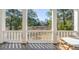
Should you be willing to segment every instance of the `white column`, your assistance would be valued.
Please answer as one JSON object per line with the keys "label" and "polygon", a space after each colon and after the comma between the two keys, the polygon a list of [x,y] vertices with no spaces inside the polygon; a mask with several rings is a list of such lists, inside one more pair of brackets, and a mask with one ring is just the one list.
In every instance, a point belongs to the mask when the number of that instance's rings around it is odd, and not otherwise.
{"label": "white column", "polygon": [[79,8],[78,10],[78,34],[79,32]]}
{"label": "white column", "polygon": [[3,41],[2,36],[2,10],[0,8],[0,43],[4,42]]}
{"label": "white column", "polygon": [[0,33],[2,30],[2,23],[1,25],[2,21],[2,10],[0,8]]}
{"label": "white column", "polygon": [[79,13],[77,9],[75,9],[74,12],[74,31],[79,32],[79,20],[78,17],[79,19],[78,15]]}
{"label": "white column", "polygon": [[6,29],[6,19],[5,21],[6,17],[6,10],[4,8],[2,11],[2,31],[5,31]]}
{"label": "white column", "polygon": [[0,42],[1,44],[4,40],[2,39],[4,38],[3,35],[3,31],[5,31],[5,20],[6,14],[4,9],[0,9]]}
{"label": "white column", "polygon": [[53,43],[57,43],[57,34],[56,36],[57,32],[57,11],[58,10],[54,9],[52,11],[52,41]]}
{"label": "white column", "polygon": [[21,10],[23,11],[23,21],[22,22],[23,26],[22,30],[23,28],[23,38],[22,42],[25,43],[26,43],[28,39],[27,34],[28,33],[27,30],[27,10],[25,9]]}

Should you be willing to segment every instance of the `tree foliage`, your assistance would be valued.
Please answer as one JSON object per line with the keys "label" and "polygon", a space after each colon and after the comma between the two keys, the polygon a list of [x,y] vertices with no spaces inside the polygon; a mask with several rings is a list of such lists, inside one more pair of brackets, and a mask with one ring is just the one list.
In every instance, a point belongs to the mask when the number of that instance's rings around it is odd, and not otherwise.
{"label": "tree foliage", "polygon": [[37,15],[34,11],[35,10],[29,9],[28,12],[28,26],[39,26],[40,24],[40,22]]}
{"label": "tree foliage", "polygon": [[58,30],[73,30],[73,19],[72,21],[73,14],[73,10],[69,9],[58,9],[57,12],[57,26]]}
{"label": "tree foliage", "polygon": [[[57,29],[60,30],[73,30],[73,19],[72,21],[73,14],[73,10],[69,9],[58,9],[57,12]],[[10,30],[17,30],[22,29],[22,14],[21,10],[15,9],[7,9],[6,14],[7,18],[6,16],[6,27]],[[28,26],[43,26],[41,25],[46,26],[47,26],[51,28],[52,22],[52,10],[50,9],[47,13],[46,15],[49,16],[47,17],[49,18],[44,21],[40,21],[35,11],[31,9],[29,9],[28,12]]]}
{"label": "tree foliage", "polygon": [[8,9],[6,12],[6,27],[10,30],[17,30],[22,29],[22,14],[20,10],[14,9]]}

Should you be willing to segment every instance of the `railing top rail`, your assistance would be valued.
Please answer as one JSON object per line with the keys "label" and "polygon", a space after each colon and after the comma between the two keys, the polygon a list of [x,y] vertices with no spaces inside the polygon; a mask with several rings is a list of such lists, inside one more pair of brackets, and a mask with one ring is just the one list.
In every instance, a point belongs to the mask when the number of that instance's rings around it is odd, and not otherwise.
{"label": "railing top rail", "polygon": [[[53,32],[50,30],[27,30],[29,31],[25,31],[28,32]],[[24,32],[19,30],[20,31],[18,31],[15,30],[11,31],[2,31],[5,32]]]}
{"label": "railing top rail", "polygon": [[19,31],[15,30],[10,30],[12,31],[2,31],[5,32],[22,32],[22,30],[17,30]]}
{"label": "railing top rail", "polygon": [[52,30],[28,30],[28,32],[52,32]]}
{"label": "railing top rail", "polygon": [[72,30],[57,30],[57,32],[75,32]]}
{"label": "railing top rail", "polygon": [[[27,30],[27,32],[52,32],[52,30]],[[8,30],[6,31],[2,31],[5,32],[24,32],[21,30]],[[57,30],[57,32],[74,32],[76,31],[70,30]]]}

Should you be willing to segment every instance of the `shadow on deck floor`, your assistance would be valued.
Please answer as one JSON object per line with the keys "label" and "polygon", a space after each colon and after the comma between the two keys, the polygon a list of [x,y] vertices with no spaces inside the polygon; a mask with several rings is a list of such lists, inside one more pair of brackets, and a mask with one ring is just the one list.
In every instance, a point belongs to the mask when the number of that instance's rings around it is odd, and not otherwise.
{"label": "shadow on deck floor", "polygon": [[0,50],[58,50],[58,49],[54,44],[50,43],[29,43],[25,44],[17,43],[4,43],[0,45]]}

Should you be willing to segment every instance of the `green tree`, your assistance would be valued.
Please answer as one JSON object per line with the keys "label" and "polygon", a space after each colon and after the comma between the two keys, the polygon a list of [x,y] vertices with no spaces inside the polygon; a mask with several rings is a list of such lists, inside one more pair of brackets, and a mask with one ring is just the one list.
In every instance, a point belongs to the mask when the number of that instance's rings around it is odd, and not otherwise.
{"label": "green tree", "polygon": [[71,14],[73,14],[73,10],[69,9],[58,9],[57,12],[57,24],[58,30],[72,30],[73,28],[73,20],[72,19],[73,15]]}
{"label": "green tree", "polygon": [[40,24],[40,22],[37,15],[34,11],[35,10],[29,9],[28,12],[28,26],[39,26]]}
{"label": "green tree", "polygon": [[17,30],[22,29],[22,14],[20,10],[14,9],[8,9],[6,12],[6,17],[7,15],[6,20],[6,27],[10,29],[8,30]]}

